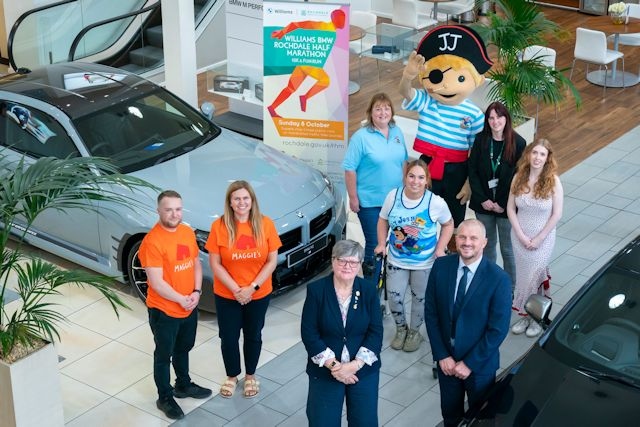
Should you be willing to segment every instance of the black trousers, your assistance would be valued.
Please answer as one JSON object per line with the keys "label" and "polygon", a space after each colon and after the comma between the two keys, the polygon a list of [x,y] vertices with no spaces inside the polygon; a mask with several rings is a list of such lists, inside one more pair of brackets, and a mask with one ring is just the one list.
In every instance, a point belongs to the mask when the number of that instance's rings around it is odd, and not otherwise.
{"label": "black trousers", "polygon": [[239,344],[240,331],[242,330],[244,339],[243,350],[246,374],[251,375],[255,374],[262,345],[261,331],[264,325],[266,312],[269,304],[270,296],[252,301],[245,305],[241,305],[238,301],[225,298],[215,295],[219,334],[223,359],[227,376],[232,377],[238,376],[241,372]]}
{"label": "black trousers", "polygon": [[[432,187],[431,191],[435,194],[441,196],[447,204],[454,220],[454,226],[457,227],[465,219],[466,209],[466,204],[461,205],[460,200],[455,197],[459,193],[468,177],[468,161],[457,163],[445,163],[443,176],[442,180],[436,180],[432,178]],[[429,164],[432,158],[423,154],[419,158]]]}
{"label": "black trousers", "polygon": [[193,347],[195,342],[198,314],[196,307],[187,318],[174,318],[155,308],[149,308],[149,324],[154,336],[155,347],[154,354],[154,379],[157,389],[159,398],[167,398],[172,396],[173,390],[170,383],[170,364],[173,364],[176,377],[176,387],[186,387],[192,382],[189,373],[189,352]]}

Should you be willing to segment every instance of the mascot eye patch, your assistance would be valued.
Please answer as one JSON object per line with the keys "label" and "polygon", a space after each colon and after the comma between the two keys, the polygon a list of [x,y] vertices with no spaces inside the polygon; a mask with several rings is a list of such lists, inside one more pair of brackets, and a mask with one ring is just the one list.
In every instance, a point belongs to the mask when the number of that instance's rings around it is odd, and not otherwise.
{"label": "mascot eye patch", "polygon": [[444,77],[444,73],[452,69],[451,67],[447,69],[443,71],[442,71],[438,69],[433,70],[425,77],[422,79],[428,79],[431,83],[436,84],[437,84],[443,81]]}

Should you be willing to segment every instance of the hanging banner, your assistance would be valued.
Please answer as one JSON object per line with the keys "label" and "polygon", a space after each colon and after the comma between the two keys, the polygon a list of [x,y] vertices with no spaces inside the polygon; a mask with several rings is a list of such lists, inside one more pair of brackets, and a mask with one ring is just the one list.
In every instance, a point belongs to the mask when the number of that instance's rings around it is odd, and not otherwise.
{"label": "hanging banner", "polygon": [[264,29],[264,142],[299,159],[328,174],[334,183],[344,187],[344,177],[341,165],[346,148],[348,124],[349,30],[348,21],[349,5],[301,2],[264,1]]}

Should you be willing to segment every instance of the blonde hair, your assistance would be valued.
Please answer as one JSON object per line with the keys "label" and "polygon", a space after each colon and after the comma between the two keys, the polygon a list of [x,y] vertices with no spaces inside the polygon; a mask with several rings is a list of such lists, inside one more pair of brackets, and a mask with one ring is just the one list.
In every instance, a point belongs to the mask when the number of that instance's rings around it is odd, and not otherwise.
{"label": "blonde hair", "polygon": [[442,54],[434,57],[425,62],[423,69],[420,73],[419,77],[422,79],[427,76],[431,70],[445,70],[449,68],[456,70],[466,69],[470,72],[474,80],[476,87],[482,84],[484,80],[484,76],[478,73],[478,72],[471,62],[461,57],[448,54]]}
{"label": "blonde hair", "polygon": [[234,212],[231,206],[231,197],[234,192],[244,188],[249,193],[251,200],[251,208],[249,214],[249,221],[255,241],[259,245],[263,244],[264,236],[262,225],[262,217],[254,190],[248,182],[243,180],[239,180],[231,183],[226,191],[225,200],[224,213],[222,219],[228,233],[230,248],[236,240],[237,230]]}
{"label": "blonde hair", "polygon": [[530,157],[531,153],[535,147],[540,146],[544,147],[548,152],[547,159],[539,177],[534,186],[533,193],[534,198],[539,199],[548,199],[553,192],[555,187],[555,178],[558,166],[554,156],[554,151],[549,141],[545,139],[540,139],[527,145],[517,164],[517,172],[512,182],[511,191],[515,196],[525,193],[529,193],[531,190],[528,183],[531,169],[530,162]]}

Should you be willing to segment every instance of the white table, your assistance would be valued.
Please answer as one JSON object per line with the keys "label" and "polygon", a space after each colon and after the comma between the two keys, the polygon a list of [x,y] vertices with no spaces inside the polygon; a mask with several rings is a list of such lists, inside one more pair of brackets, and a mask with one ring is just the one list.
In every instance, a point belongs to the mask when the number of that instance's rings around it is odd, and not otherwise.
{"label": "white table", "polygon": [[[630,18],[628,24],[614,24],[610,16],[604,15],[602,16],[593,16],[588,18],[584,24],[585,28],[604,32],[606,34],[610,34],[614,35],[614,42],[613,49],[618,51],[619,47],[619,34],[640,33],[640,20],[632,18]],[[590,82],[596,85],[605,86],[605,72],[606,74],[606,85],[609,87],[623,87],[623,79],[624,81],[624,87],[634,86],[640,82],[640,77],[636,74],[626,71],[624,73],[617,71],[617,61],[615,61],[610,70],[597,70],[588,73],[586,78]]]}

